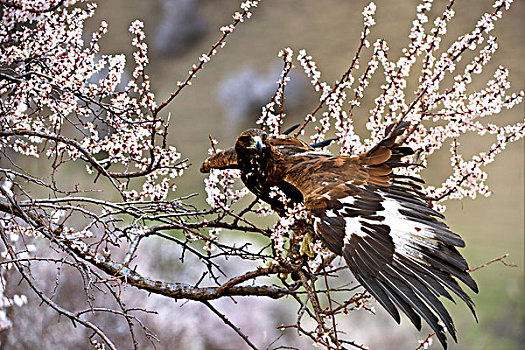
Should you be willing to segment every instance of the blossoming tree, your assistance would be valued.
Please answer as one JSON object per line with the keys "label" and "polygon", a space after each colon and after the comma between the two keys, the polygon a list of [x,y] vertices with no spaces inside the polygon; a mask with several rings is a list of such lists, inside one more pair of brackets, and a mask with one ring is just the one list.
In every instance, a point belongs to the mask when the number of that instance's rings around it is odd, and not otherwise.
{"label": "blossoming tree", "polygon": [[[148,71],[149,57],[142,21],[131,23],[134,52],[130,80],[122,81],[127,65],[124,54],[106,55],[100,52],[99,41],[108,31],[105,21],[86,41],[85,21],[96,13],[96,3],[73,0],[1,0],[0,46],[0,173],[4,179],[0,189],[0,237],[2,241],[0,327],[7,329],[11,324],[7,310],[14,305],[28,307],[26,294],[36,295],[41,302],[66,319],[90,330],[89,342],[97,348],[118,348],[110,329],[97,315],[107,314],[126,325],[129,336],[125,347],[143,348],[143,338],[157,341],[139,315],[151,312],[140,305],[128,306],[124,299],[128,286],[177,300],[198,301],[211,310],[251,348],[259,348],[245,333],[212,304],[212,300],[245,296],[296,300],[298,308],[296,324],[276,325],[284,332],[291,328],[325,348],[363,347],[337,327],[339,319],[357,308],[373,311],[369,295],[336,279],[342,268],[319,242],[313,243],[314,258],[299,256],[292,249],[302,234],[295,221],[305,214],[298,208],[292,208],[272,226],[257,217],[271,215],[271,210],[240,187],[236,170],[212,170],[205,183],[208,207],[195,207],[192,195],[180,196],[174,182],[184,187],[184,171],[190,164],[168,141],[171,115],[166,111],[182,91],[189,88],[197,75],[223,48],[229,36],[252,15],[253,8],[264,4],[260,1],[244,1],[230,24],[220,28],[219,39],[199,59],[164,101],[156,98]],[[420,165],[403,169],[404,174],[418,177],[432,155],[444,147],[450,149],[451,175],[441,184],[425,186],[430,205],[444,212],[444,201],[490,194],[484,169],[508,144],[525,137],[525,122],[500,126],[486,119],[522,102],[524,91],[510,91],[509,70],[500,66],[483,88],[472,92],[469,85],[498,49],[498,42],[490,33],[511,4],[510,0],[495,0],[492,12],[484,14],[471,31],[458,37],[452,44],[443,48],[442,41],[453,18],[455,1],[449,0],[440,16],[430,21],[431,0],[419,3],[409,36],[411,42],[397,61],[388,58],[389,46],[385,40],[369,41],[376,8],[372,2],[363,10],[363,30],[353,58],[340,79],[332,83],[324,82],[313,58],[303,49],[296,54],[286,47],[279,54],[285,64],[270,103],[263,107],[258,124],[272,134],[279,134],[286,120],[284,105],[288,75],[296,63],[305,71],[320,99],[295,132],[318,143],[332,136],[331,152],[350,155],[368,150],[382,138],[388,125],[408,121],[411,126],[403,141],[416,151],[412,163]],[[163,240],[203,273],[190,282],[158,278],[140,266],[141,254],[156,254],[143,247],[151,236]],[[58,276],[53,290],[42,288],[42,266],[52,266],[53,271],[74,270],[84,292],[84,305],[62,306],[55,297],[62,282]],[[468,158],[461,154],[457,139],[465,133],[496,136],[493,145]],[[262,237],[257,244],[234,243],[223,237],[222,230],[253,233]],[[353,114],[358,109],[370,110],[366,136],[355,133]],[[371,107],[361,103],[372,78],[381,80],[381,90]],[[27,293],[11,295],[8,290],[12,272],[24,282]],[[228,261],[245,262],[244,270],[232,276],[223,271]],[[65,181],[72,167],[83,166],[86,175],[79,181]],[[477,53],[466,65],[458,65],[468,50]],[[408,77],[419,77],[414,93],[407,88]],[[210,154],[216,152],[217,141],[213,139]],[[418,348],[430,346],[431,335]],[[370,59],[362,60],[366,51]]]}

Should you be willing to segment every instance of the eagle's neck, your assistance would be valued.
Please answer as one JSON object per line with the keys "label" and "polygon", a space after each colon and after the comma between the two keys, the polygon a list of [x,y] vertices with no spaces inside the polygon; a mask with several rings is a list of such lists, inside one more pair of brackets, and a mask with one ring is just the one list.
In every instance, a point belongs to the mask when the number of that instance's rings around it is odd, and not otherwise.
{"label": "eagle's neck", "polygon": [[284,161],[286,157],[275,147],[267,145],[265,152],[258,155],[248,155],[238,154],[238,164],[241,171],[241,178],[247,188],[264,201],[270,204],[275,210],[279,211],[284,209],[284,205],[279,198],[271,194],[272,188],[277,187],[294,203],[303,202],[303,197],[300,191],[290,184],[283,180],[286,167]]}
{"label": "eagle's neck", "polygon": [[268,176],[266,168],[268,156],[265,152],[261,154],[250,154],[246,155],[242,154],[238,154],[238,165],[241,171],[241,179],[248,188],[251,191],[259,197],[263,197],[263,192],[268,190],[267,180]]}

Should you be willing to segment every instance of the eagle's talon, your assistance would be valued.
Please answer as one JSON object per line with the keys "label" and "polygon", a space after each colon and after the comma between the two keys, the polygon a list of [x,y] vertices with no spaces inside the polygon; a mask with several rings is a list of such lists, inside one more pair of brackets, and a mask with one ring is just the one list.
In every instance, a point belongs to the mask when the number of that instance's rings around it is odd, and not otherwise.
{"label": "eagle's talon", "polygon": [[309,259],[313,259],[315,256],[315,252],[313,249],[312,245],[314,241],[314,238],[312,232],[307,232],[304,236],[302,241],[301,242],[300,246],[299,251],[300,256],[305,256],[309,258]]}
{"label": "eagle's talon", "polygon": [[278,278],[285,280],[288,278],[289,273],[279,273],[278,276]]}

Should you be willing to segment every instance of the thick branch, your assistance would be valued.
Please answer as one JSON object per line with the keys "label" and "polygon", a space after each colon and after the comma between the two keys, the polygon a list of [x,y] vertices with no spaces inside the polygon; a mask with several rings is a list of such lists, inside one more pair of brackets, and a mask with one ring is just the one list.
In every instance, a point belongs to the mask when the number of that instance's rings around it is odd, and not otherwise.
{"label": "thick branch", "polygon": [[[59,242],[66,250],[71,252],[80,258],[90,263],[111,276],[124,280],[128,284],[140,289],[153,293],[176,299],[184,299],[200,301],[217,299],[226,296],[264,296],[277,299],[295,292],[283,287],[265,285],[261,286],[201,287],[195,287],[189,284],[183,283],[172,283],[153,279],[142,275],[131,269],[123,264],[115,262],[100,254],[94,254],[90,249],[82,249],[74,242],[61,237],[59,233],[47,226],[43,220],[35,213],[23,211],[20,207],[0,202],[0,211],[14,215],[22,219],[32,226],[41,231],[49,239],[60,238]],[[254,274],[258,276],[271,274],[291,272],[289,269],[285,269],[277,266]]]}

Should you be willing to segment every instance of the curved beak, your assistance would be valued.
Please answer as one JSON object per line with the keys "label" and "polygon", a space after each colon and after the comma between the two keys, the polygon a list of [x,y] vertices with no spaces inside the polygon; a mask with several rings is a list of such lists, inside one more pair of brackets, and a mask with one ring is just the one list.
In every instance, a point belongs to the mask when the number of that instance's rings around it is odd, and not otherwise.
{"label": "curved beak", "polygon": [[248,147],[246,148],[256,150],[259,152],[261,152],[265,146],[260,136],[257,136],[253,137],[253,143]]}

